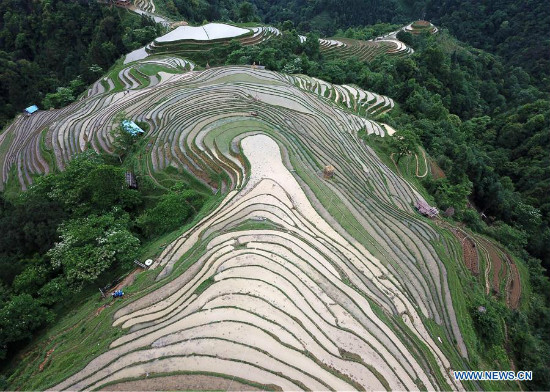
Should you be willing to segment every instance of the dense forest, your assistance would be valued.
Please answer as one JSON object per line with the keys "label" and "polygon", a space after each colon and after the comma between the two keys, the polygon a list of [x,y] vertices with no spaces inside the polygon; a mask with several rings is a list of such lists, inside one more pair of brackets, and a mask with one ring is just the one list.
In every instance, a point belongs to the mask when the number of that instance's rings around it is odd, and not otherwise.
{"label": "dense forest", "polygon": [[550,8],[547,3],[535,0],[526,1],[496,0],[477,2],[472,2],[457,0],[447,0],[445,1],[429,1],[426,8],[426,17],[441,27],[446,28],[457,38],[474,46],[497,54],[503,57],[508,64],[521,67],[534,77],[533,82],[547,91],[550,90],[550,78],[548,74],[550,67],[550,34]]}
{"label": "dense forest", "polygon": [[[276,24],[291,20],[300,32],[316,31],[323,36],[331,36],[339,29],[383,23],[405,24],[417,19],[428,19],[440,27],[448,29],[454,36],[476,48],[482,49],[502,56],[507,64],[524,68],[534,78],[534,83],[540,87],[550,90],[550,78],[548,77],[550,44],[550,8],[546,2],[539,0],[522,1],[506,0],[495,0],[480,2],[474,2],[462,0],[412,0],[408,1],[390,0],[382,2],[374,0],[352,0],[348,1],[326,0],[277,0],[273,1],[261,0],[251,0],[252,10],[264,23]],[[205,20],[228,20],[239,21],[240,15],[237,8],[250,9],[246,4],[233,0],[199,1],[191,2],[180,0],[162,0],[175,12],[195,22]]]}
{"label": "dense forest", "polygon": [[310,1],[288,0],[267,1],[263,0],[252,0],[259,14],[266,23],[279,23],[290,19],[300,30],[307,31],[314,30],[326,35],[331,35],[339,28],[355,27],[384,22],[404,24],[416,19],[428,19],[440,27],[448,29],[457,38],[473,46],[502,56],[508,64],[521,67],[535,77],[535,84],[546,89],[550,89],[550,78],[548,77],[550,44],[550,8],[546,2],[535,0],[517,2],[513,0],[495,0],[480,2],[475,2],[460,0],[423,0],[401,1],[393,0],[382,2],[370,0],[366,1],[355,0],[351,1],[319,0]]}
{"label": "dense forest", "polygon": [[94,81],[113,65],[121,55],[150,41],[163,30],[148,18],[139,16],[122,9],[100,5],[95,1],[74,1],[52,0],[47,1],[3,0],[0,3],[0,128],[18,112],[33,103],[43,107],[42,103],[48,93],[55,93],[58,88],[62,88],[69,101],[82,92],[87,85]]}
{"label": "dense forest", "polygon": [[315,31],[324,36],[329,36],[335,33],[338,28],[369,25],[382,22],[407,23],[413,18],[419,18],[426,1],[411,2],[407,4],[394,0],[382,2],[374,0],[354,0],[348,1],[322,0],[303,1],[299,0],[277,0],[273,1],[259,0],[244,1],[240,0],[199,0],[191,2],[184,0],[160,0],[156,3],[171,15],[182,17],[193,23],[200,23],[204,20],[239,21],[257,20],[269,24],[277,24],[286,21],[291,21],[302,32]]}

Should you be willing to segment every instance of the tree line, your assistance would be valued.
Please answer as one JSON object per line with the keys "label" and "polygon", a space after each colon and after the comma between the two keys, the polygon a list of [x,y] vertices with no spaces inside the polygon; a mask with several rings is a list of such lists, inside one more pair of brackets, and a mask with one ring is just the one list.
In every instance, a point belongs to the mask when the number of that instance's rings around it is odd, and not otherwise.
{"label": "tree line", "polygon": [[[84,1],[43,0],[39,1],[15,0],[1,0],[0,5],[0,129],[25,107],[35,104],[45,108],[62,104],[75,99],[91,83],[104,74],[120,56],[151,41],[162,32],[162,28],[147,17],[141,17],[126,10],[99,4],[96,0]],[[57,101],[44,101],[48,93],[58,93]]]}

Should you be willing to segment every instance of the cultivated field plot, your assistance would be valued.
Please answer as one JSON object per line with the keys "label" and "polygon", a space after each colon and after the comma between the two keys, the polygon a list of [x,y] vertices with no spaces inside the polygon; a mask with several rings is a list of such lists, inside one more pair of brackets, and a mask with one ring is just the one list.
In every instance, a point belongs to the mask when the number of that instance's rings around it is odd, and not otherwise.
{"label": "cultivated field plot", "polygon": [[[349,85],[334,85],[325,81],[305,75],[287,75],[287,79],[298,87],[308,90],[342,105],[360,114],[371,115],[376,115],[384,113],[390,110],[394,107],[394,102],[391,98],[364,90],[358,87]],[[374,132],[379,135],[383,135],[385,131],[378,129]]]}
{"label": "cultivated field plot", "polygon": [[[217,47],[227,45],[235,38],[243,45],[256,45],[282,34],[280,30],[271,26],[247,27],[240,27],[218,23],[209,23],[199,27],[181,26],[163,36],[156,39],[148,45],[138,50],[142,57],[138,58],[131,56],[126,59],[125,63],[144,58],[151,54],[178,54],[184,56],[190,56]],[[330,57],[332,56],[342,58],[356,57],[363,61],[370,61],[381,55],[390,55],[403,56],[415,52],[411,48],[396,38],[397,31],[369,41],[346,39],[319,39],[320,50]],[[303,36],[299,36],[301,42],[305,42],[307,38]],[[407,28],[413,24],[403,28]]]}
{"label": "cultivated field plot", "polygon": [[409,32],[413,34],[420,34],[423,32],[428,32],[431,34],[437,33],[438,32],[438,28],[431,23],[427,21],[422,20],[418,20],[418,21],[413,22],[403,28],[404,31]]}
{"label": "cultivated field plot", "polygon": [[[356,135],[360,128],[373,135],[386,136],[383,127],[363,115],[392,108],[392,100],[349,86],[337,86],[302,76],[291,76],[245,67],[225,67],[193,72],[181,59],[166,57],[135,62],[92,89],[88,96],[63,109],[20,118],[0,136],[0,160],[3,183],[13,168],[22,186],[27,186],[35,174],[49,172],[54,164],[61,169],[73,155],[87,148],[111,152],[110,132],[115,115],[123,110],[132,120],[147,122],[149,146],[142,163],[151,174],[170,166],[185,170],[225,196],[217,208],[167,247],[155,262],[159,282],[168,277],[169,283],[144,294],[114,314],[113,327],[128,331],[105,351],[68,378],[50,386],[57,390],[99,389],[125,382],[137,390],[151,388],[150,376],[194,374],[198,379],[184,381],[189,386],[203,379],[202,387],[240,389],[240,385],[287,390],[417,390],[464,389],[449,374],[467,355],[451,299],[446,270],[436,246],[446,246],[446,237],[413,211],[413,203],[422,197],[407,183],[391,171]],[[324,166],[333,165],[336,174],[329,181],[322,178]],[[150,72],[153,60],[172,72]],[[188,269],[181,268],[182,262],[194,260]],[[236,381],[233,386],[223,382],[222,378]],[[51,163],[43,156],[53,151]]]}
{"label": "cultivated field plot", "polygon": [[153,1],[154,0],[134,0],[134,4],[137,8],[150,13],[155,13],[156,9],[155,5]]}

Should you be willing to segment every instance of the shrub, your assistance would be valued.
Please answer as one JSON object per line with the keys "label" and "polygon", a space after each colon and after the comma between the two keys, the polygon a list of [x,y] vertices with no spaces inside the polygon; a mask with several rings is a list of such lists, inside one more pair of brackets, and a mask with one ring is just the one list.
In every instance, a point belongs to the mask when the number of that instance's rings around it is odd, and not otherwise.
{"label": "shrub", "polygon": [[504,333],[502,315],[502,305],[494,300],[482,298],[473,301],[471,306],[470,311],[477,334],[486,345],[501,345],[504,341]]}
{"label": "shrub", "polygon": [[187,189],[180,184],[173,187],[170,192],[162,196],[156,206],[148,210],[138,217],[137,222],[138,226],[146,237],[163,234],[174,230],[184,225],[190,216],[201,207],[204,202],[204,196],[196,191]]}

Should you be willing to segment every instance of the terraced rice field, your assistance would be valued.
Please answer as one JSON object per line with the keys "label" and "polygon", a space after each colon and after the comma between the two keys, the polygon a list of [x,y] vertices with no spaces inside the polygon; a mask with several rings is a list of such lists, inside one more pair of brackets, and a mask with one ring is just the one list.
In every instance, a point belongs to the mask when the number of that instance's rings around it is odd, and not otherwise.
{"label": "terraced rice field", "polygon": [[445,223],[441,222],[461,243],[463,261],[466,268],[475,276],[485,284],[485,291],[487,295],[493,294],[497,296],[501,295],[508,307],[512,309],[517,309],[520,304],[522,290],[520,276],[517,265],[510,255],[504,249],[492,242],[482,236],[467,232],[461,229],[452,227]]}
{"label": "terraced rice field", "polygon": [[134,0],[134,4],[137,8],[150,13],[155,13],[156,9],[155,5],[153,0]]}
{"label": "terraced rice field", "polygon": [[479,237],[474,237],[476,243],[482,252],[485,265],[484,275],[486,286],[486,294],[492,293],[496,295],[502,294],[507,306],[512,309],[516,309],[520,306],[521,292],[521,281],[517,266],[511,256],[503,249],[486,239]]}
{"label": "terraced rice field", "polygon": [[326,45],[321,44],[321,51],[326,55],[330,57],[341,58],[346,58],[355,57],[362,61],[371,61],[382,54],[400,56],[404,56],[413,53],[413,49],[395,38],[378,38],[374,40],[365,41],[345,38],[343,38]]}
{"label": "terraced rice field", "polygon": [[[362,114],[375,115],[384,113],[390,110],[394,107],[394,102],[391,98],[364,90],[358,87],[349,85],[334,85],[319,79],[303,75],[288,75],[287,79],[299,87],[306,90],[312,91],[321,96],[329,99],[358,113]],[[380,135],[384,134],[384,129],[377,129],[376,133]]]}
{"label": "terraced rice field", "polygon": [[[243,45],[256,45],[282,34],[277,28],[266,26],[243,28],[225,24],[210,23],[199,27],[182,26],[159,38],[143,48],[138,50],[143,56],[138,59],[142,59],[151,54],[178,54],[184,56],[190,56],[221,45],[228,45],[232,39],[236,39]],[[320,48],[326,55],[343,58],[356,57],[363,61],[370,61],[380,55],[391,55],[402,56],[413,53],[413,49],[396,38],[397,31],[386,36],[367,41],[344,39],[320,39]],[[301,43],[306,40],[306,36],[299,36]],[[127,58],[126,63],[130,62]]]}
{"label": "terraced rice field", "polygon": [[[385,138],[385,127],[364,116],[392,109],[392,100],[351,86],[337,86],[303,76],[292,76],[246,67],[226,67],[190,72],[191,65],[171,56],[138,61],[94,84],[86,97],[65,108],[18,119],[0,137],[2,184],[13,167],[23,188],[30,184],[34,175],[52,170],[38,141],[43,137],[60,170],[73,155],[87,148],[111,152],[110,130],[115,115],[124,110],[131,119],[149,123],[148,139],[152,142],[143,163],[152,174],[171,165],[187,171],[224,196],[217,208],[168,246],[155,261],[158,282],[170,282],[142,295],[114,314],[113,326],[127,332],[111,344],[109,349],[51,388],[58,390],[98,389],[130,382],[134,389],[150,389],[149,375],[173,377],[175,372],[202,376],[206,385],[231,386],[208,377],[236,380],[235,389],[244,384],[287,390],[359,390],[464,389],[449,373],[468,355],[457,322],[447,278],[447,271],[434,244],[446,245],[446,237],[414,212],[412,204],[422,196],[381,162],[373,150],[359,141],[358,130]],[[332,180],[323,180],[322,169],[329,164],[336,168]],[[187,270],[180,267],[185,260],[195,260]],[[155,73],[158,67],[172,71]]]}
{"label": "terraced rice field", "polygon": [[427,21],[422,20],[418,20],[418,21],[413,22],[403,28],[404,31],[409,32],[413,34],[419,34],[425,31],[427,31],[432,34],[433,34],[438,32],[438,28],[431,23]]}

